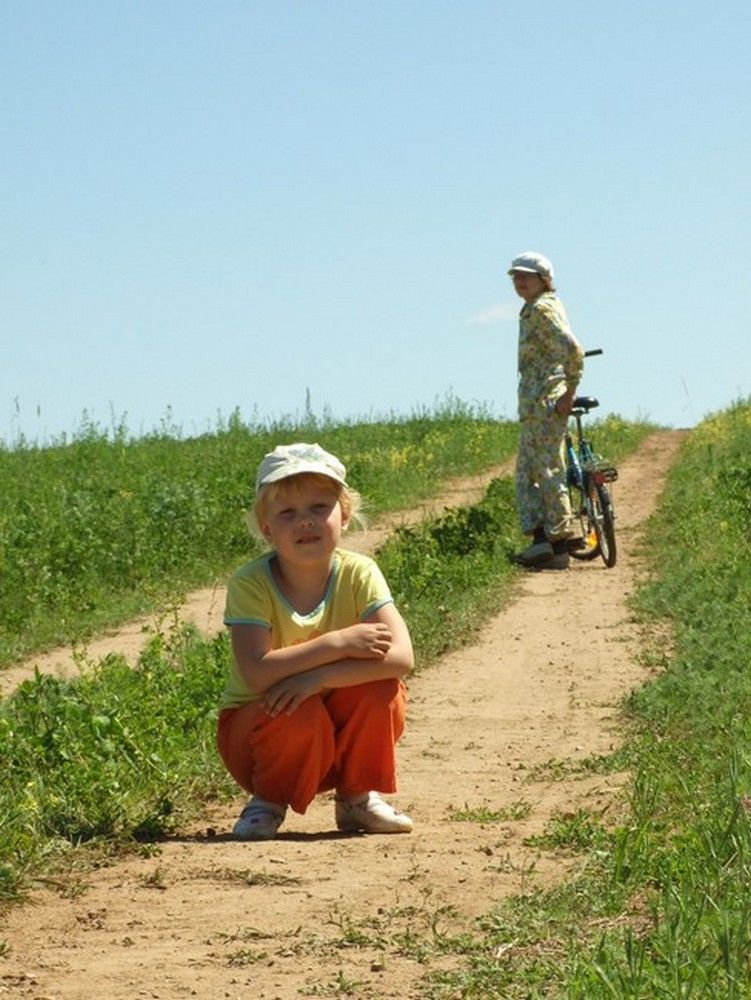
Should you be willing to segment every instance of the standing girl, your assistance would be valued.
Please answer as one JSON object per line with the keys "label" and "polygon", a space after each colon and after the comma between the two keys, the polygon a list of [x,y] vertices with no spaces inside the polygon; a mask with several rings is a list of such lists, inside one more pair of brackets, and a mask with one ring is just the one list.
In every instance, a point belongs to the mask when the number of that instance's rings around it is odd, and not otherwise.
{"label": "standing girl", "polygon": [[528,568],[565,569],[569,564],[569,542],[573,534],[572,521],[563,450],[565,432],[583,365],[583,350],[571,331],[563,304],[554,292],[552,263],[541,254],[529,251],[514,258],[509,271],[516,293],[525,301],[520,313],[518,356],[520,437],[516,473],[517,501],[522,532],[531,536],[531,544],[514,558]]}
{"label": "standing girl", "polygon": [[376,563],[368,557],[339,548],[340,537],[357,513],[360,497],[346,482],[344,465],[316,444],[299,443],[277,447],[263,458],[256,477],[256,498],[252,518],[271,551],[238,569],[228,586],[225,622],[231,630],[232,660],[218,721],[218,750],[231,776],[252,795],[232,831],[239,840],[272,840],[285,817],[288,807],[302,815],[318,792],[335,789],[335,819],[338,830],[398,834],[412,830],[412,820],[383,801],[378,793],[396,792],[395,747],[405,723],[405,689],[402,678],[414,667],[410,635]]}

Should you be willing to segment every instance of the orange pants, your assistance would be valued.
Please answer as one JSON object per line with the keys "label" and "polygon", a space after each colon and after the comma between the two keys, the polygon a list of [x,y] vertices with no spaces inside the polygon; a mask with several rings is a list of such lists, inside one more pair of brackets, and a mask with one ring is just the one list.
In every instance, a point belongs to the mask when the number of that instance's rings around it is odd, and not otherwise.
{"label": "orange pants", "polygon": [[295,812],[304,813],[316,794],[333,788],[343,796],[352,796],[372,790],[388,793],[396,791],[396,767],[395,746],[403,731],[406,711],[406,691],[402,681],[388,679],[336,690],[306,699],[292,715],[269,716],[259,701],[219,712],[217,746],[227,770],[242,788],[270,802],[289,805]]}

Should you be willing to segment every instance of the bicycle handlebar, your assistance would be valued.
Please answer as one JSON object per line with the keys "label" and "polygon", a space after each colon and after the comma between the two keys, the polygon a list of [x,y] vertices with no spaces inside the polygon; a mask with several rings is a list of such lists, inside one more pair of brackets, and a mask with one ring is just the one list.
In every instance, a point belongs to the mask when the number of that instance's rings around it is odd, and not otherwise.
{"label": "bicycle handlebar", "polygon": [[593,350],[588,350],[584,352],[584,356],[587,357],[603,354],[603,349],[591,349]]}

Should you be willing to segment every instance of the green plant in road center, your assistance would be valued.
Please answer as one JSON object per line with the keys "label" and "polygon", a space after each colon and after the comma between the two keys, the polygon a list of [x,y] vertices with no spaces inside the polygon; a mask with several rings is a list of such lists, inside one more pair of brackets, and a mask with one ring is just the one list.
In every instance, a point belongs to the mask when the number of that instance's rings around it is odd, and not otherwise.
{"label": "green plant in road center", "polygon": [[517,821],[524,819],[530,814],[532,807],[528,801],[518,800],[509,805],[496,809],[485,806],[470,807],[466,803],[462,809],[457,809],[450,807],[448,816],[449,820],[456,822],[468,822],[487,823]]}

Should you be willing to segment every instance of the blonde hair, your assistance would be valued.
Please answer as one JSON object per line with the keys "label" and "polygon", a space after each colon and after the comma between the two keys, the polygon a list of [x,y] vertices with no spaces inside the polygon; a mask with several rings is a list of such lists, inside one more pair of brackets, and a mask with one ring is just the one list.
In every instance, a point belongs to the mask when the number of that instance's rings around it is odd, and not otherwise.
{"label": "blonde hair", "polygon": [[344,521],[344,532],[348,531],[353,523],[365,528],[364,506],[363,499],[357,491],[346,485],[341,484],[323,474],[305,472],[297,474],[263,486],[258,490],[254,504],[247,514],[247,524],[252,534],[262,542],[266,542],[261,526],[267,518],[271,504],[278,496],[286,491],[292,491],[299,487],[303,480],[312,480],[320,487],[327,489],[337,500],[341,508]]}

